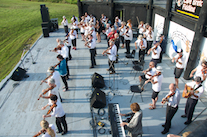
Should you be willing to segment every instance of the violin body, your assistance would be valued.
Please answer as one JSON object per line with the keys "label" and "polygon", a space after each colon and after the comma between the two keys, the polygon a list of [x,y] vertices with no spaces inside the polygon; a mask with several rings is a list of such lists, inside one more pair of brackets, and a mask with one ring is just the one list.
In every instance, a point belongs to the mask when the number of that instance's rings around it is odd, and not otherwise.
{"label": "violin body", "polygon": [[165,104],[167,100],[168,99],[173,96],[174,96],[175,92],[172,93],[165,98],[165,100],[164,100],[160,103]]}
{"label": "violin body", "polygon": [[52,109],[58,105],[54,104],[50,107],[50,108],[47,113],[47,115],[51,113]]}

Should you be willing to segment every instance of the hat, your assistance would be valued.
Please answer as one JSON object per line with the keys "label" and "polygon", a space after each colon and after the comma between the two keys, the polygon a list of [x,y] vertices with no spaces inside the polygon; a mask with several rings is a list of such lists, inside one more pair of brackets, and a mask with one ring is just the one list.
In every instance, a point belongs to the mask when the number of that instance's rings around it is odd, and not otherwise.
{"label": "hat", "polygon": [[55,68],[52,66],[50,66],[47,71],[48,72],[50,73],[54,71]]}
{"label": "hat", "polygon": [[195,83],[196,82],[200,82],[201,81],[201,77],[198,76],[194,78]]}
{"label": "hat", "polygon": [[183,51],[180,47],[177,51],[177,53],[179,53],[183,52]]}
{"label": "hat", "polygon": [[63,18],[66,18],[64,15]]}
{"label": "hat", "polygon": [[163,71],[161,66],[157,66],[156,71],[160,72],[164,72]]}
{"label": "hat", "polygon": [[55,84],[55,79],[51,78],[49,80],[48,78],[48,83],[53,84]]}
{"label": "hat", "polygon": [[142,40],[143,38],[142,34],[141,36],[140,34],[138,37],[139,40]]}

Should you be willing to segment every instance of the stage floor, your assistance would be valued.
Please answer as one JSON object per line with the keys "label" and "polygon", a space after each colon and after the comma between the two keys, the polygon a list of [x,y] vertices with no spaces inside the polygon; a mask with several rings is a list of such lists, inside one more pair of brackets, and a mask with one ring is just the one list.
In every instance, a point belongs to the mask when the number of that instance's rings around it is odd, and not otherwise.
{"label": "stage floor", "polygon": [[[115,64],[116,74],[112,75],[109,75],[107,70],[108,66],[108,61],[107,56],[102,55],[103,50],[107,49],[107,44],[106,40],[102,40],[101,43],[97,43],[97,52],[96,61],[97,65],[94,69],[89,69],[90,65],[90,57],[89,50],[85,47],[80,35],[77,41],[77,50],[72,50],[71,53],[73,58],[68,62],[70,71],[70,79],[67,81],[69,86],[69,91],[64,92],[60,89],[60,93],[63,99],[62,105],[66,114],[66,119],[68,126],[68,133],[63,136],[72,137],[93,137],[93,131],[90,125],[91,117],[90,103],[89,99],[92,91],[91,88],[91,76],[96,72],[103,76],[105,81],[106,87],[100,90],[106,93],[110,93],[106,97],[107,103],[118,103],[122,114],[130,111],[130,100],[133,93],[128,93],[130,85],[139,84],[138,75],[134,77],[136,72],[131,73],[132,67],[131,61],[126,65],[127,61],[124,52],[127,50],[120,48],[119,51],[119,62]],[[41,107],[47,104],[48,100],[42,98],[38,101],[37,99],[42,90],[46,88],[47,84],[40,85],[41,81],[47,76],[47,70],[49,66],[57,64],[58,62],[56,58],[57,53],[48,51],[57,46],[56,38],[64,39],[65,34],[62,26],[58,31],[50,33],[50,37],[45,38],[41,37],[32,48],[31,53],[28,53],[23,63],[20,67],[28,69],[26,73],[30,76],[20,81],[9,80],[0,93],[0,119],[1,123],[0,128],[0,136],[9,137],[30,137],[36,134],[41,128],[39,123],[42,119],[42,115],[46,114],[47,110],[41,110]],[[151,92],[152,94],[151,84],[149,84],[145,87],[145,91],[142,93],[143,103],[139,94],[135,94],[135,95],[131,102],[137,102],[140,106],[143,112],[143,117],[142,121],[143,127],[144,137],[161,137],[167,136],[160,134],[164,127],[160,126],[165,123],[166,105],[162,107],[161,100],[168,92],[169,84],[174,82],[174,68],[175,64],[172,64],[170,59],[168,56],[164,55],[162,63],[158,64],[164,71],[163,73],[164,77],[162,87],[157,104],[157,108],[153,110],[149,110],[149,103],[151,103]],[[184,112],[184,110],[186,99],[181,98],[179,108],[172,121],[172,126],[169,133],[178,134],[187,126],[183,123],[187,120],[180,117]],[[96,130],[97,136],[105,137],[112,136],[109,134],[110,124],[108,120],[108,109],[106,104],[104,116],[98,116],[97,109],[94,109],[94,115],[98,121],[105,123],[106,134],[99,134]],[[194,113],[194,118],[206,108],[203,103],[199,100]],[[182,94],[185,82],[182,77],[179,81],[179,87]],[[147,69],[151,56],[146,56],[145,59],[146,63],[144,68]],[[45,119],[50,123],[55,124],[55,117]],[[135,37],[131,43],[131,51],[136,48],[134,46]],[[138,60],[138,51],[137,49],[135,59]],[[32,64],[31,54],[36,64]],[[114,93],[122,96],[113,96]],[[103,35],[101,39],[105,39]],[[98,125],[97,130],[100,128]]]}

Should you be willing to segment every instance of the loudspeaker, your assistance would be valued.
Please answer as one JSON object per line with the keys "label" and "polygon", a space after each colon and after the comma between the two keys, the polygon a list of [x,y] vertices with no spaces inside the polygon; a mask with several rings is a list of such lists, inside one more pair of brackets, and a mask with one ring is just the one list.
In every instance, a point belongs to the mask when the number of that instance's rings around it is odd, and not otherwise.
{"label": "loudspeaker", "polygon": [[92,95],[90,99],[90,103],[91,107],[98,108],[104,108],[106,105],[106,97],[104,96],[106,96],[104,92],[97,88],[95,88],[94,93],[93,91]]}
{"label": "loudspeaker", "polygon": [[40,5],[40,9],[42,20],[42,22],[49,22],[50,20],[49,12],[47,7],[43,4],[44,5]]}
{"label": "loudspeaker", "polygon": [[44,38],[45,37],[49,37],[49,28],[48,27],[44,27],[45,28],[42,28]]}
{"label": "loudspeaker", "polygon": [[11,77],[11,79],[15,81],[19,81],[23,79],[26,73],[26,70],[19,67],[14,71],[14,72]]}
{"label": "loudspeaker", "polygon": [[92,77],[92,86],[95,88],[101,88],[105,87],[104,78],[99,74],[95,72]]}

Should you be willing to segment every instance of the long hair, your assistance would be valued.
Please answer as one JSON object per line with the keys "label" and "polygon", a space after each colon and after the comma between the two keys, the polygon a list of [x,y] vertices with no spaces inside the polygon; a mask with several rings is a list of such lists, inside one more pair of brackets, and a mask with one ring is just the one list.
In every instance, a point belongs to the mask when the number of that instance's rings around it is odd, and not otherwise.
{"label": "long hair", "polygon": [[48,134],[52,137],[55,137],[55,133],[54,130],[51,129],[51,127],[49,127],[49,123],[45,120],[42,120],[40,123],[41,127],[46,130]]}

